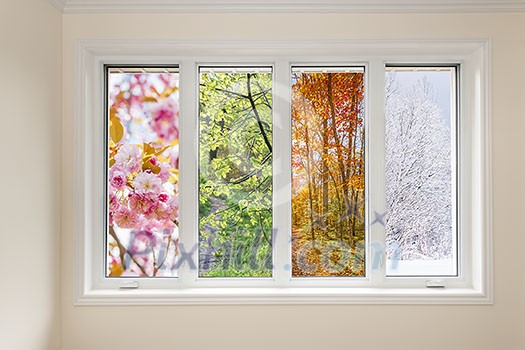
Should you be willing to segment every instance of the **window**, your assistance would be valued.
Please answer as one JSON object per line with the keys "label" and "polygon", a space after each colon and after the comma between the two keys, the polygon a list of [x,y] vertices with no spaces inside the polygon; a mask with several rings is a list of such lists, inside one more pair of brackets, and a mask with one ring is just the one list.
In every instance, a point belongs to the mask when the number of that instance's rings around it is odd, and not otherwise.
{"label": "window", "polygon": [[363,67],[300,67],[292,66],[292,105],[291,109],[292,131],[292,277],[324,276],[365,277],[365,247],[366,243],[365,226],[365,122],[364,100],[365,92]]}
{"label": "window", "polygon": [[456,187],[456,126],[457,118],[456,97],[458,68],[454,66],[387,66],[385,90],[386,102],[385,124],[386,138],[386,225],[385,229],[387,265],[387,275],[392,276],[428,275],[445,276],[457,276]]}
{"label": "window", "polygon": [[[222,43],[220,47],[204,43],[135,46],[128,42],[115,42],[123,54],[115,57],[98,41],[80,43],[76,130],[79,142],[77,150],[78,212],[76,301],[81,304],[126,303],[395,303],[490,303],[490,216],[489,129],[487,107],[487,51],[485,42],[419,43],[401,42],[396,48],[384,43],[264,43]],[[107,101],[104,109],[96,101]]]}
{"label": "window", "polygon": [[225,66],[200,66],[199,74],[199,277],[272,277],[272,157],[273,153],[272,130],[272,67]]}
{"label": "window", "polygon": [[159,68],[149,67],[107,67],[106,74],[107,82],[108,120],[107,156],[108,160],[107,187],[108,196],[107,215],[108,222],[106,232],[107,266],[106,277],[137,277],[141,276],[154,277],[169,277],[176,276],[176,263],[178,236],[178,170],[179,128],[178,69],[168,67]]}

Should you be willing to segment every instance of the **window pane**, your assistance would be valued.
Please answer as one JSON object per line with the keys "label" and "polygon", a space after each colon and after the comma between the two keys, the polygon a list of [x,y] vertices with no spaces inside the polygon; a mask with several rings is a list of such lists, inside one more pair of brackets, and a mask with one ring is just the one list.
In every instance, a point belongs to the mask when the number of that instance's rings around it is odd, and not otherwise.
{"label": "window pane", "polygon": [[199,276],[208,277],[255,277],[272,276],[272,68],[242,67],[200,67],[199,117],[200,131],[199,216]]}
{"label": "window pane", "polygon": [[108,111],[107,121],[108,129],[107,148],[108,153],[107,186],[108,200],[107,255],[107,276],[138,276],[157,277],[177,276],[174,264],[178,239],[178,191],[179,95],[178,90],[179,76],[175,68],[107,68]]}
{"label": "window pane", "polygon": [[428,275],[457,275],[456,255],[455,192],[455,181],[456,75],[456,67],[388,67],[386,73],[386,197],[387,202],[386,223],[387,274],[393,276]]}
{"label": "window pane", "polygon": [[292,276],[364,276],[365,218],[365,139],[364,116],[364,68],[328,68],[297,67],[292,70]]}

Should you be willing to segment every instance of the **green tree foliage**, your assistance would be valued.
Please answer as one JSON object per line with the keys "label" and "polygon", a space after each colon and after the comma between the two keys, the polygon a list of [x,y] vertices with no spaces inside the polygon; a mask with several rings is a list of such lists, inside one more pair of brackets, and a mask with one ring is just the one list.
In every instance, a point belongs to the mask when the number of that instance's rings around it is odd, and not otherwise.
{"label": "green tree foliage", "polygon": [[201,276],[233,277],[238,276],[271,276],[272,209],[272,75],[268,72],[244,72],[203,70],[200,75],[200,96],[199,103],[200,113],[199,165],[199,272]]}

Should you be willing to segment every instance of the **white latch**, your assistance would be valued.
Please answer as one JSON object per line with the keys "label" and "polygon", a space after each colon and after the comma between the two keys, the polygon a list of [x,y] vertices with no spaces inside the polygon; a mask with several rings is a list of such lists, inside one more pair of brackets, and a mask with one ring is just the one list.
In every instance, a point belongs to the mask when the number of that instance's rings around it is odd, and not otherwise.
{"label": "white latch", "polygon": [[445,281],[440,279],[435,279],[431,280],[427,280],[426,283],[426,287],[429,288],[445,288]]}
{"label": "white latch", "polygon": [[135,289],[139,288],[139,283],[136,281],[125,281],[120,285],[120,289]]}

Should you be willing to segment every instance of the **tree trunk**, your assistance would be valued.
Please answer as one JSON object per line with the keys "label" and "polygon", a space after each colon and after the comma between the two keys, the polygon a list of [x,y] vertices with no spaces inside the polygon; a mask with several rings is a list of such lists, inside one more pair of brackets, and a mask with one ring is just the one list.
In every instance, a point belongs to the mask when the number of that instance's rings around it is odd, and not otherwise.
{"label": "tree trunk", "polygon": [[[342,181],[343,198],[345,206],[345,211],[343,214],[344,219],[347,223],[347,227],[351,228],[351,222],[349,217],[351,212],[351,205],[349,197],[349,188],[348,179],[346,173],[346,168],[342,152],[342,145],[337,131],[336,124],[335,108],[334,104],[333,97],[332,74],[329,73],[327,83],[329,110],[330,109],[331,126],[334,139],[338,163]],[[355,244],[351,233],[349,239],[351,248],[354,248]]]}

